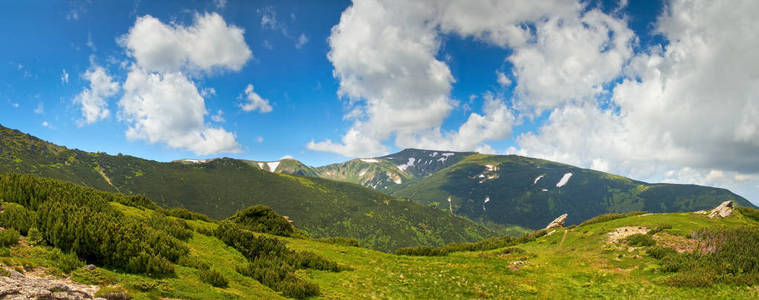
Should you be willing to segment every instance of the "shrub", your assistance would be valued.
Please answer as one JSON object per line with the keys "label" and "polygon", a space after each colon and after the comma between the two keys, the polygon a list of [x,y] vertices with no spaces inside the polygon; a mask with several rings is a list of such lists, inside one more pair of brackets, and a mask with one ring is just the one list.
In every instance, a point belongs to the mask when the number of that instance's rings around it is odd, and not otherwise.
{"label": "shrub", "polygon": [[658,246],[654,246],[656,247],[650,247],[650,248],[646,250],[647,255],[651,256],[653,258],[657,259],[661,259],[667,256],[672,255],[676,255],[677,251],[671,248],[669,248]]}
{"label": "shrub", "polygon": [[16,203],[2,203],[2,213],[0,213],[0,227],[17,229],[20,233],[26,235],[29,229],[35,225],[36,221],[36,213]]}
{"label": "shrub", "polygon": [[242,226],[246,229],[256,232],[268,233],[281,236],[291,236],[294,232],[293,226],[283,217],[275,213],[272,209],[267,206],[259,205],[255,205],[239,211],[228,219],[231,221]]}
{"label": "shrub", "polygon": [[196,212],[190,211],[186,209],[182,208],[170,208],[168,209],[160,209],[161,212],[166,215],[175,217],[187,220],[199,220],[209,222],[213,222],[213,219],[203,214]]}
{"label": "shrub", "polygon": [[593,224],[604,222],[627,217],[644,214],[647,212],[639,211],[632,211],[634,212],[622,213],[610,213],[597,216],[587,220],[581,223],[578,227]]}
{"label": "shrub", "polygon": [[13,229],[6,229],[1,231],[0,232],[0,247],[8,247],[17,244],[20,236],[20,234],[17,230]]}
{"label": "shrub", "polygon": [[355,247],[361,247],[359,242],[358,240],[354,238],[338,237],[330,237],[328,238],[321,238],[315,239],[318,241],[330,244]]}
{"label": "shrub", "polygon": [[271,259],[257,259],[242,267],[238,267],[237,271],[241,274],[255,279],[277,291],[282,292],[284,296],[295,298],[305,298],[319,295],[319,290],[318,285],[302,280],[294,276],[293,271],[293,267],[283,262]]}
{"label": "shrub", "polygon": [[210,268],[209,265],[199,260],[188,255],[187,255],[180,257],[177,262],[179,265],[200,270],[207,270]]}
{"label": "shrub", "polygon": [[144,222],[149,226],[160,231],[165,232],[174,237],[180,240],[187,240],[192,237],[193,231],[191,227],[183,220],[172,219],[163,215],[159,213],[154,213]]}
{"label": "shrub", "polygon": [[62,272],[67,274],[85,265],[85,263],[78,258],[75,253],[63,253],[59,248],[54,248],[47,256],[48,259],[52,261],[55,267]]}
{"label": "shrub", "polygon": [[672,227],[672,226],[668,224],[661,224],[663,225],[659,225],[653,229],[648,232],[647,234],[651,236],[655,235],[655,234],[664,231],[662,230],[671,229]]}
{"label": "shrub", "polygon": [[30,245],[40,245],[44,244],[44,240],[41,234],[37,228],[36,226],[30,228],[27,235],[26,240]]}
{"label": "shrub", "polygon": [[633,234],[623,239],[623,241],[627,244],[631,246],[652,246],[656,244],[656,242],[650,235],[644,234]]}
{"label": "shrub", "polygon": [[228,282],[226,278],[222,274],[215,270],[200,270],[200,280],[215,287],[225,288],[228,287]]}
{"label": "shrub", "polygon": [[737,207],[736,209],[744,216],[755,221],[759,221],[759,209],[752,208],[748,207]]}

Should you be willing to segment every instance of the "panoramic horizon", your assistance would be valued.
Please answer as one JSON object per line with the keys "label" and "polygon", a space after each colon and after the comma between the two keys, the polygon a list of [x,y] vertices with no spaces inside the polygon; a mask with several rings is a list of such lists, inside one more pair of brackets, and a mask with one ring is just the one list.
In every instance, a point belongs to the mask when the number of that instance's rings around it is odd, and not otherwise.
{"label": "panoramic horizon", "polygon": [[388,154],[409,148],[519,155],[550,160],[651,182],[694,184],[726,188],[759,204],[759,109],[756,71],[759,63],[753,51],[759,43],[750,25],[755,4],[748,2],[729,5],[691,1],[568,1],[532,3],[432,1],[411,3],[387,1],[255,1],[144,2],[137,1],[5,3],[0,14],[5,30],[0,35],[13,46],[0,49],[3,58],[0,97],[0,124],[64,146],[92,152],[121,153],[163,162],[186,158],[229,157],[269,162],[289,156],[313,166]]}

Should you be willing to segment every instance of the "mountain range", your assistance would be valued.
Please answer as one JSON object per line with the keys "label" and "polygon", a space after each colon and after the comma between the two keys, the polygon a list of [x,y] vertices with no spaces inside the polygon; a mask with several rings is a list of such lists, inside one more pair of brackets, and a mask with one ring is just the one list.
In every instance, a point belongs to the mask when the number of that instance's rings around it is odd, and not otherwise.
{"label": "mountain range", "polygon": [[567,224],[574,224],[604,213],[637,211],[662,212],[694,211],[711,208],[726,200],[733,200],[737,205],[754,207],[749,201],[725,189],[692,185],[647,183],[620,176],[545,160],[512,155],[490,155],[468,152],[407,149],[387,156],[354,159],[341,163],[312,167],[290,158],[273,161],[259,161],[224,158],[200,160],[184,159],[163,163],[119,154],[89,153],[52,144],[16,130],[0,127],[0,172],[17,172],[61,179],[107,191],[146,195],[162,206],[187,208],[217,218],[228,217],[238,210],[254,204],[264,204],[291,218],[293,222],[315,236],[344,236],[358,238],[363,244],[376,249],[389,250],[412,245],[439,245],[452,242],[471,241],[499,234],[524,232],[522,228],[539,229],[561,214],[568,213]]}

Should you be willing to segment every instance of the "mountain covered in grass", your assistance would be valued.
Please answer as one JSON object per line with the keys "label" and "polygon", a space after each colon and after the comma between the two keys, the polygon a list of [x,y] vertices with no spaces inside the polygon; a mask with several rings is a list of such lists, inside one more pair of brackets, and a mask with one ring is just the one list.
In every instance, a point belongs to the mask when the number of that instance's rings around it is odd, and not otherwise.
{"label": "mountain covered in grass", "polygon": [[[299,167],[300,163],[294,160],[264,163],[232,159],[187,160],[165,163],[147,160],[125,155],[111,155],[73,150],[52,144],[15,130],[0,127],[0,173],[15,172],[59,179],[95,188],[103,191],[146,195],[161,206],[184,208],[203,213],[218,219],[229,217],[238,210],[254,205],[266,205],[289,217],[297,227],[316,237],[344,236],[358,239],[365,246],[376,249],[388,250],[415,245],[440,245],[452,242],[472,241],[491,236],[493,232],[470,221],[436,209],[365,188],[359,185],[314,177],[296,176],[272,171]],[[259,168],[259,163],[267,168]]]}
{"label": "mountain covered in grass", "polygon": [[469,218],[496,230],[509,225],[516,225],[536,229],[544,226],[561,214],[568,213],[567,224],[576,224],[583,220],[605,213],[634,211],[671,212],[694,211],[713,207],[726,200],[732,200],[741,206],[754,206],[745,199],[725,189],[693,185],[673,184],[651,184],[611,174],[549,161],[513,155],[489,155],[467,152],[451,152],[431,150],[408,149],[383,157],[355,159],[342,163],[314,168],[320,177],[360,184],[370,188]]}
{"label": "mountain covered in grass", "polygon": [[[496,237],[475,242],[449,244],[442,247],[419,247],[400,249],[394,254],[363,248],[355,240],[343,238],[316,239],[290,226],[284,217],[267,207],[255,206],[242,209],[229,218],[217,221],[195,212],[178,209],[162,209],[145,197],[103,192],[61,181],[24,175],[0,174],[0,227],[0,277],[4,295],[12,297],[25,293],[66,293],[75,289],[80,297],[84,295],[112,299],[279,299],[294,298],[357,299],[371,298],[394,299],[491,299],[518,298],[561,299],[568,298],[757,299],[759,279],[759,209],[737,208],[723,218],[697,212],[652,214],[648,213],[610,214],[587,220],[578,225],[537,231],[520,237]],[[5,289],[8,285],[26,287],[40,282],[55,282],[42,289]]]}

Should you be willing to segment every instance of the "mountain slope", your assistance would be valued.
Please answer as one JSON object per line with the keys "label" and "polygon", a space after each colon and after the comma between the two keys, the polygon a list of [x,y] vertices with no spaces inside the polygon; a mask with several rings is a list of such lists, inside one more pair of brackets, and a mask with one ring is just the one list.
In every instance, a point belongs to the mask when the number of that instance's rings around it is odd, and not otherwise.
{"label": "mountain slope", "polygon": [[[87,234],[71,229],[89,224],[69,217],[37,224],[57,224],[61,232],[41,227],[42,237],[29,233],[10,241],[6,233],[24,224],[17,218],[3,224],[0,269],[0,279],[6,287],[4,294],[12,297],[20,290],[9,283],[39,281],[39,276],[58,277],[69,283],[50,285],[48,293],[64,291],[74,283],[85,284],[91,295],[115,299],[279,299],[317,295],[327,299],[399,298],[404,299],[525,299],[625,298],[638,299],[755,299],[759,296],[759,265],[756,260],[759,250],[755,245],[759,235],[759,209],[738,209],[726,218],[713,218],[697,213],[639,214],[599,217],[580,225],[537,232],[519,239],[507,239],[509,244],[474,243],[472,249],[458,245],[449,245],[457,250],[444,255],[427,257],[391,254],[299,236],[285,237],[250,231],[254,224],[237,227],[227,221],[216,221],[193,218],[182,219],[150,208],[156,206],[146,199],[138,204],[123,195],[99,193],[48,179],[8,180],[14,175],[0,175],[0,194],[13,203],[2,203],[3,211],[0,215],[22,210],[36,211],[41,221],[49,217],[43,212],[57,206],[44,204],[62,194],[74,196],[72,202],[118,217],[109,220],[135,224],[164,237],[148,243],[160,246],[162,241],[171,241],[184,250],[178,258],[166,262],[167,276],[154,276],[149,272],[129,271],[107,264],[107,260],[117,257],[109,252],[93,261],[85,252],[62,252],[73,245],[57,245],[52,241],[70,235]],[[253,241],[247,247],[242,243],[230,243],[228,232],[235,232]],[[297,259],[282,261],[280,257],[264,256],[264,248]],[[288,282],[301,285],[281,286],[270,280],[283,275]],[[24,194],[40,195],[37,206],[26,201]],[[315,290],[310,294],[296,293],[298,286],[312,286]],[[126,249],[139,243],[130,241],[118,245]],[[90,216],[79,211],[78,217]]]}
{"label": "mountain slope", "polygon": [[453,212],[484,223],[513,224],[536,229],[541,228],[561,214],[568,213],[567,224],[576,224],[586,219],[609,212],[626,212],[638,210],[653,212],[695,211],[714,207],[725,200],[732,200],[741,206],[754,206],[747,200],[724,189],[691,185],[667,184],[650,184],[615,175],[548,161],[512,155],[503,156],[478,154],[468,156],[452,166],[409,184],[397,191],[393,195],[410,199],[417,202]]}
{"label": "mountain slope", "polygon": [[476,240],[493,235],[491,231],[469,221],[438,210],[367,189],[357,185],[318,178],[302,177],[263,171],[245,161],[230,159],[216,159],[205,162],[181,162],[163,163],[122,155],[115,156],[72,150],[51,144],[18,131],[0,127],[0,173],[16,172],[60,179],[106,191],[146,195],[162,206],[187,208],[217,218],[228,217],[238,210],[256,204],[268,205],[280,213],[289,216],[296,225],[315,237],[334,236],[345,236],[359,239],[363,245],[376,249],[389,250],[412,245],[439,245],[451,242]]}

